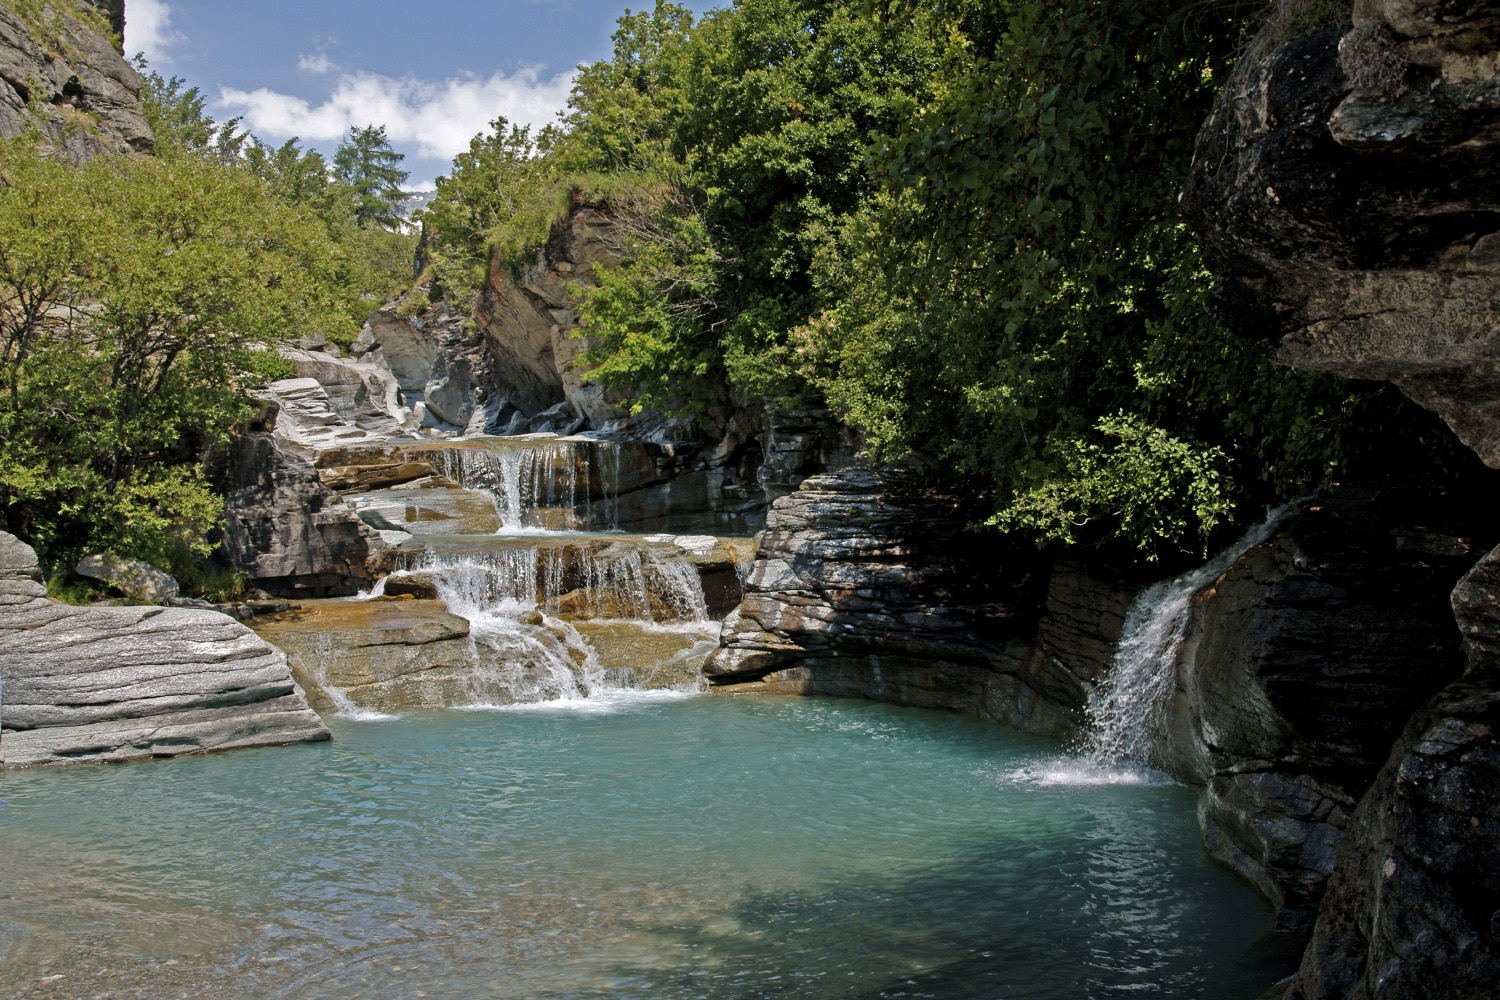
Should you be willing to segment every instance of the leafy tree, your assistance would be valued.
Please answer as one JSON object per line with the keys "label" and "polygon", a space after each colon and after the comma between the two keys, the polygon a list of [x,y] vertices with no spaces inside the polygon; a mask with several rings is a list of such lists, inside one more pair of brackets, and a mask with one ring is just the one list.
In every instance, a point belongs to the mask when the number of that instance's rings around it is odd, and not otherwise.
{"label": "leafy tree", "polygon": [[517,127],[501,116],[490,123],[490,131],[473,137],[468,150],[456,156],[451,174],[436,178],[436,196],[419,216],[428,236],[433,272],[444,292],[464,300],[484,283],[492,248],[498,246],[505,257],[530,249],[545,236],[557,212],[556,173],[544,154],[550,150],[556,130],[546,128],[534,140],[529,126]]}
{"label": "leafy tree", "polygon": [[335,152],[333,166],[335,179],[349,189],[355,219],[361,228],[379,227],[395,229],[401,221],[399,208],[405,197],[400,186],[408,179],[409,173],[398,168],[405,157],[391,147],[384,126],[369,125],[363,128],[351,127],[347,139]]}
{"label": "leafy tree", "polygon": [[246,167],[268,185],[273,196],[290,205],[308,207],[326,217],[332,212],[329,167],[325,158],[315,150],[299,148],[299,138],[293,137],[278,147],[271,147],[254,138],[244,150]]}
{"label": "leafy tree", "polygon": [[[209,158],[103,160],[76,169],[42,159],[29,142],[0,143],[0,232],[0,307],[9,343],[0,368],[7,391],[0,399],[0,520],[56,560],[90,549],[110,548],[169,566],[208,550],[206,536],[220,518],[222,502],[198,475],[196,458],[203,447],[223,437],[246,411],[245,387],[289,374],[286,363],[258,348],[294,330],[348,333],[349,322],[340,307],[337,255],[323,228],[275,199],[252,174]],[[49,240],[23,238],[41,222],[49,226]],[[44,300],[54,307],[42,314],[33,305]]]}
{"label": "leafy tree", "polygon": [[239,130],[240,117],[220,124],[206,114],[206,99],[197,87],[188,87],[183,79],[175,76],[169,79],[150,69],[143,55],[137,55],[135,65],[143,74],[144,84],[140,97],[143,113],[155,134],[155,155],[170,158],[188,155],[209,156],[225,163],[237,163],[240,159],[251,136]]}

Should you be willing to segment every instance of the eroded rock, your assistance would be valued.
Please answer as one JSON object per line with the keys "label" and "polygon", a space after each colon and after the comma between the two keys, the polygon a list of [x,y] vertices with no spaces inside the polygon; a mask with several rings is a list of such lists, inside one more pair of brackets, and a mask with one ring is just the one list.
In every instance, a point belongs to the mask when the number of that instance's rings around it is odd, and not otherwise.
{"label": "eroded rock", "polygon": [[329,733],[309,707],[280,653],[233,619],[213,611],[162,607],[78,608],[46,600],[44,588],[27,576],[0,579],[0,671],[5,697],[0,717],[4,730],[0,751],[6,767],[158,757],[211,750],[327,739]]}
{"label": "eroded rock", "polygon": [[170,575],[152,565],[139,560],[121,557],[113,553],[106,552],[85,557],[73,569],[77,575],[103,581],[133,599],[145,603],[166,604],[179,595],[179,583]]}

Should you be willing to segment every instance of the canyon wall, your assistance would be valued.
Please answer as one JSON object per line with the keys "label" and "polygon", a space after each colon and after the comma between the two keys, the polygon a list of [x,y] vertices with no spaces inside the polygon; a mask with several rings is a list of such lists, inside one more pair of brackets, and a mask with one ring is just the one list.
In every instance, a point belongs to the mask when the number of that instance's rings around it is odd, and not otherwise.
{"label": "canyon wall", "polygon": [[[1493,309],[1500,286],[1500,174],[1492,154],[1500,137],[1500,13],[1492,4],[1454,0],[1360,0],[1349,23],[1288,40],[1264,32],[1229,80],[1214,114],[1203,127],[1182,202],[1218,281],[1212,302],[1220,317],[1247,336],[1261,339],[1278,362],[1360,378],[1387,379],[1444,419],[1487,465],[1500,468],[1500,328]],[[1500,788],[1496,734],[1500,716],[1500,589],[1495,585],[1500,551],[1491,551],[1453,589],[1451,603],[1466,653],[1462,674],[1416,710],[1348,821],[1300,971],[1271,995],[1300,998],[1490,997],[1500,968]],[[1431,672],[1431,659],[1413,652],[1411,670]],[[1474,499],[1494,516],[1495,497]]]}

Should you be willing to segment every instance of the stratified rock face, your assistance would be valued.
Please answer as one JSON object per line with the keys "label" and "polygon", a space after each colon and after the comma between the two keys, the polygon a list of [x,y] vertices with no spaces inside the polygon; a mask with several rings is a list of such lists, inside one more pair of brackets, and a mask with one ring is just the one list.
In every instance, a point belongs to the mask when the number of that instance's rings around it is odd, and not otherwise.
{"label": "stratified rock face", "polygon": [[723,624],[721,646],[704,668],[710,683],[720,688],[835,694],[962,711],[1042,732],[1070,734],[1078,724],[1073,705],[1055,703],[1038,694],[1038,687],[1059,688],[1053,675],[1068,670],[1038,650],[1033,640],[1046,580],[1034,555],[997,550],[962,532],[973,513],[953,498],[924,493],[920,476],[855,469],[811,477],[796,491],[775,501],[746,583],[746,598]]}
{"label": "stratified rock face", "polygon": [[1381,89],[1354,89],[1340,64],[1340,32],[1333,28],[1274,47],[1265,42],[1242,60],[1201,132],[1182,202],[1216,278],[1215,312],[1246,337],[1272,339],[1277,362],[1351,377],[1392,381],[1413,399],[1438,413],[1491,466],[1500,467],[1500,328],[1492,306],[1500,292],[1500,93],[1493,5],[1469,0],[1372,0],[1355,5],[1355,29],[1341,41],[1352,73],[1362,74],[1370,56],[1358,54],[1360,38],[1383,39],[1377,47],[1405,66],[1401,83]]}
{"label": "stratified rock face", "polygon": [[25,134],[32,123],[39,126],[48,146],[76,163],[109,153],[152,151],[154,136],[143,115],[138,99],[144,80],[107,39],[101,37],[70,16],[63,18],[61,38],[44,38],[10,8],[0,4],[0,137],[11,138]]}
{"label": "stratified rock face", "polygon": [[[190,752],[327,739],[329,735],[292,678],[284,656],[233,619],[216,612],[181,608],[76,608],[46,600],[44,589],[19,567],[15,575],[0,582],[0,674],[4,687],[2,756],[6,767],[169,756]],[[0,533],[0,551],[20,544]]]}
{"label": "stratified rock face", "polygon": [[1500,549],[1482,560],[1456,589],[1453,600],[1470,657],[1467,675],[1446,688],[1412,719],[1370,791],[1355,812],[1308,949],[1299,970],[1281,995],[1296,1000],[1342,1000],[1346,998],[1488,1000],[1500,982],[1500,655]]}
{"label": "stratified rock face", "polygon": [[206,476],[226,493],[224,551],[232,566],[249,575],[260,588],[286,596],[350,595],[368,586],[388,568],[383,561],[389,548],[376,531],[362,522],[357,513],[321,482],[315,467],[278,449],[271,433],[259,432],[240,435],[208,456],[205,463]]}
{"label": "stratified rock face", "polygon": [[1270,540],[1247,551],[1222,576],[1196,595],[1178,667],[1172,738],[1179,776],[1206,787],[1199,809],[1210,853],[1256,886],[1277,905],[1280,929],[1305,932],[1310,926],[1355,804],[1370,786],[1412,711],[1462,672],[1463,656],[1448,594],[1482,548],[1473,542],[1473,530],[1493,533],[1494,528],[1440,496],[1421,490],[1336,487],[1284,522]]}

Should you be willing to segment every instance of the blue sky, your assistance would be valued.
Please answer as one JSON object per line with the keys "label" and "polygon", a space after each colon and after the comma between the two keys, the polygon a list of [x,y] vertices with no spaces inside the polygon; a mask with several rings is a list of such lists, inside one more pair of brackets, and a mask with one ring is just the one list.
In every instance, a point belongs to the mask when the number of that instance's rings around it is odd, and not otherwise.
{"label": "blue sky", "polygon": [[[263,139],[278,143],[294,135],[330,154],[349,124],[384,124],[397,149],[406,154],[412,187],[421,187],[447,170],[452,157],[498,113],[518,123],[544,124],[564,105],[574,66],[607,56],[615,21],[626,7],[647,8],[654,0],[411,0],[253,0],[247,4],[219,0],[126,0],[126,52],[145,51],[154,69],[200,87],[217,119],[243,115],[247,127]],[[700,13],[723,3],[688,0],[683,4]]]}

